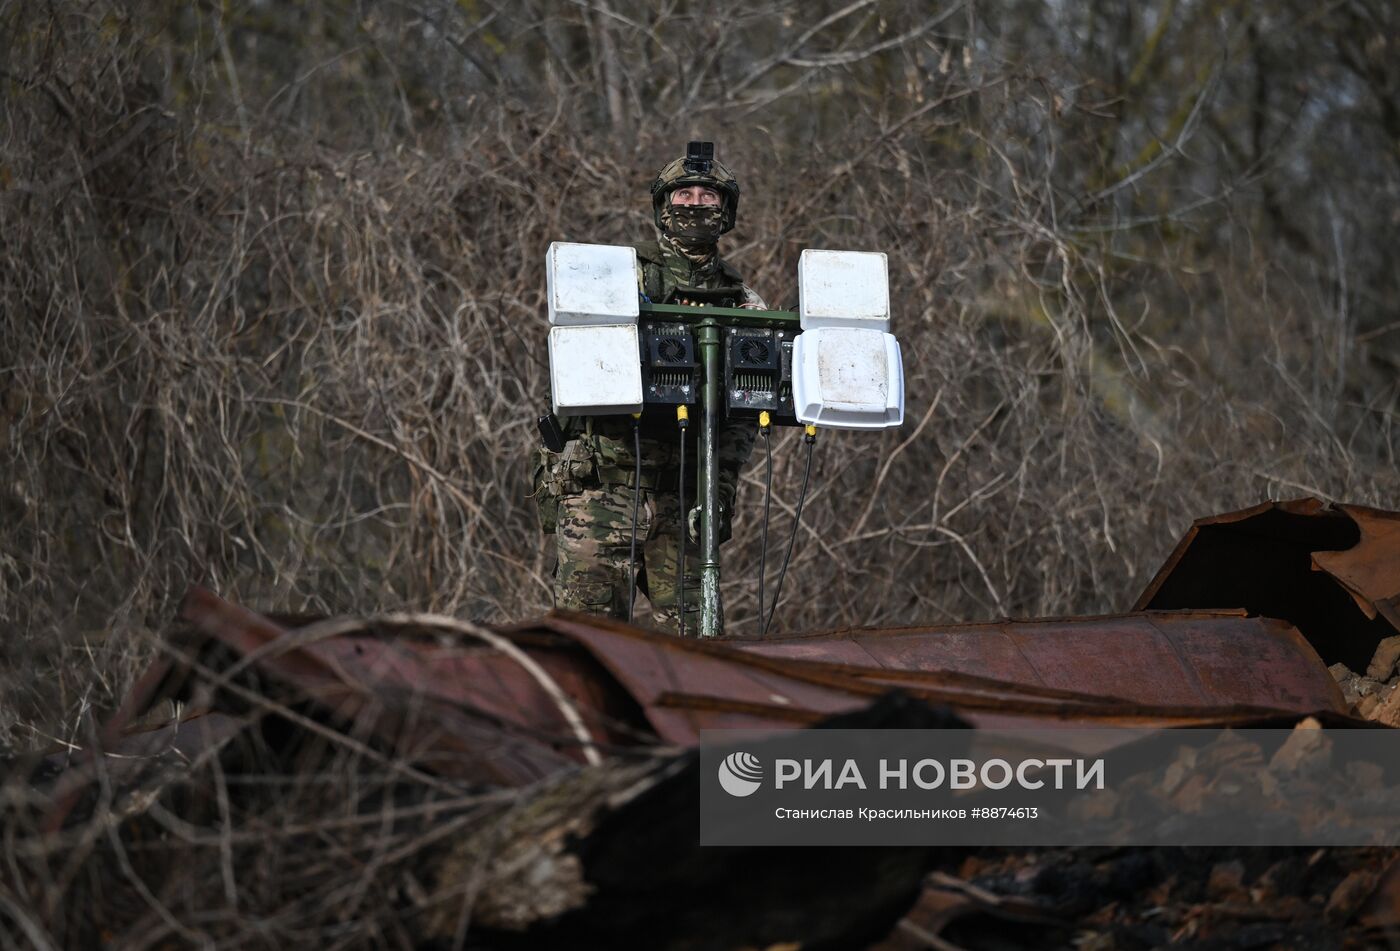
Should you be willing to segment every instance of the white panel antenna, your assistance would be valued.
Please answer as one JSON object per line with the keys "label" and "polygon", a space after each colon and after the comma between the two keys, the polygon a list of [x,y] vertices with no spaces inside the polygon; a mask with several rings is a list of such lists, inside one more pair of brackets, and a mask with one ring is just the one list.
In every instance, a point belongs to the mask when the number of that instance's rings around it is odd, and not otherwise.
{"label": "white panel antenna", "polygon": [[862,430],[893,428],[902,424],[904,390],[900,347],[894,335],[880,331],[845,327],[828,327],[805,331],[795,339],[793,354],[793,389],[795,416],[799,421],[828,428]]}
{"label": "white panel antenna", "polygon": [[622,414],[642,411],[643,397],[637,326],[633,324],[606,326],[562,326],[551,328],[548,341],[553,411],[559,416]]}
{"label": "white panel antenna", "polygon": [[795,416],[800,422],[838,429],[868,430],[892,428],[903,424],[904,388],[901,353],[897,339],[888,332],[890,321],[887,260],[884,253],[873,252],[827,251],[808,249],[799,257],[799,312],[803,331],[795,340],[793,352],[793,391]]}
{"label": "white panel antenna", "polygon": [[639,311],[636,252],[630,247],[553,242],[546,253],[548,311],[551,328],[548,341],[553,412],[560,416],[626,414],[640,412],[643,404],[641,367],[637,323]]}
{"label": "white panel antenna", "polygon": [[800,326],[805,330],[826,327],[856,327],[888,332],[890,320],[887,256],[882,252],[833,251],[809,249],[801,252],[798,268]]}
{"label": "white panel antenna", "polygon": [[549,247],[546,257],[548,312],[551,325],[597,326],[602,325],[635,324],[639,316],[636,251],[631,247],[554,242]]}

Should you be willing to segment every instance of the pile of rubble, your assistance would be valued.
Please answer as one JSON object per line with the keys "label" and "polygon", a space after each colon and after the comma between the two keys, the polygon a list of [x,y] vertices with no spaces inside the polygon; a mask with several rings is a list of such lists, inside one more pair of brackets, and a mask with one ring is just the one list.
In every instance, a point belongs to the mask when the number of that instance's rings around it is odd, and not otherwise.
{"label": "pile of rubble", "polygon": [[1079,951],[1147,951],[1151,949],[1313,951],[1394,947],[1400,919],[1400,866],[1392,849],[1083,849],[981,850],[946,870],[930,873],[917,903],[884,940],[871,946],[871,951],[899,951],[995,949],[999,951],[1039,951],[1046,948],[1073,948]]}
{"label": "pile of rubble", "polygon": [[1400,634],[1382,639],[1363,674],[1353,671],[1341,662],[1330,665],[1329,671],[1337,682],[1348,707],[1356,716],[1400,728],[1400,672],[1396,666],[1400,658]]}
{"label": "pile of rubble", "polygon": [[1358,845],[1400,842],[1400,785],[1392,767],[1400,752],[1400,744],[1369,729],[1359,734],[1343,717],[1334,717],[1325,725],[1316,717],[1305,717],[1280,739],[1280,730],[1225,730],[1203,744],[1192,734],[1155,735],[1131,746],[1131,762],[1123,750],[1115,751],[1112,786],[1071,799],[1065,810],[1068,823],[1086,841],[1098,842],[1262,845],[1320,841]]}

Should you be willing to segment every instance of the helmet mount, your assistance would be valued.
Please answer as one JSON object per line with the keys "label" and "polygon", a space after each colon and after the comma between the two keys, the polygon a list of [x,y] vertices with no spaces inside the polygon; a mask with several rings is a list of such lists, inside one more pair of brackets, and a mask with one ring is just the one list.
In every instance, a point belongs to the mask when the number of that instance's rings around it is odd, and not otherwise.
{"label": "helmet mount", "polygon": [[713,165],[715,148],[713,142],[692,141],[687,144],[687,153],[683,164],[686,172],[693,175],[708,175]]}

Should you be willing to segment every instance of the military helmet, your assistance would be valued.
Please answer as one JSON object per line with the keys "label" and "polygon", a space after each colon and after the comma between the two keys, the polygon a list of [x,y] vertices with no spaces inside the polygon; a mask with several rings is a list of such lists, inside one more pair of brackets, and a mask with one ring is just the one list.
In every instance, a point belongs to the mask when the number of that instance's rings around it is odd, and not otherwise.
{"label": "military helmet", "polygon": [[653,182],[651,190],[656,226],[662,228],[661,213],[673,191],[680,187],[699,185],[715,189],[721,196],[722,218],[721,234],[730,230],[735,226],[740,190],[738,181],[730,171],[714,159],[714,144],[710,142],[689,142],[685,156],[676,159],[665,166]]}

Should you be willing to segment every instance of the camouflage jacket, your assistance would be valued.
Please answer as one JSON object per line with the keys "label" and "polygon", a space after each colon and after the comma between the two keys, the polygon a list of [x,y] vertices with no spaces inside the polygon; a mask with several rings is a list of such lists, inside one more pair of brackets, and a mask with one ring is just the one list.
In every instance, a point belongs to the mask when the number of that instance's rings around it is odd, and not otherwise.
{"label": "camouflage jacket", "polygon": [[667,242],[662,240],[640,243],[634,246],[637,252],[639,288],[648,300],[657,303],[667,302],[679,287],[715,288],[722,287],[738,287],[742,296],[742,303],[749,306],[766,307],[761,297],[744,283],[738,271],[716,254],[707,263],[698,266]]}
{"label": "camouflage jacket", "polygon": [[[535,471],[535,489],[545,532],[554,531],[551,500],[590,486],[631,484],[636,477],[631,420],[624,416],[562,417],[560,422],[568,441],[562,454],[540,449]],[[651,301],[664,302],[680,287],[714,288],[737,287],[748,305],[765,307],[763,300],[743,283],[739,273],[717,255],[699,267],[662,240],[637,244],[639,290]],[[643,487],[661,491],[677,492],[680,472],[680,437],[672,406],[647,407],[640,424]],[[723,511],[719,537],[730,537],[729,516],[734,510],[739,474],[750,455],[756,437],[756,424],[750,420],[725,420],[721,423],[717,449],[720,478],[719,494]],[[686,508],[695,504],[699,467],[699,426],[693,424],[686,430]]]}

